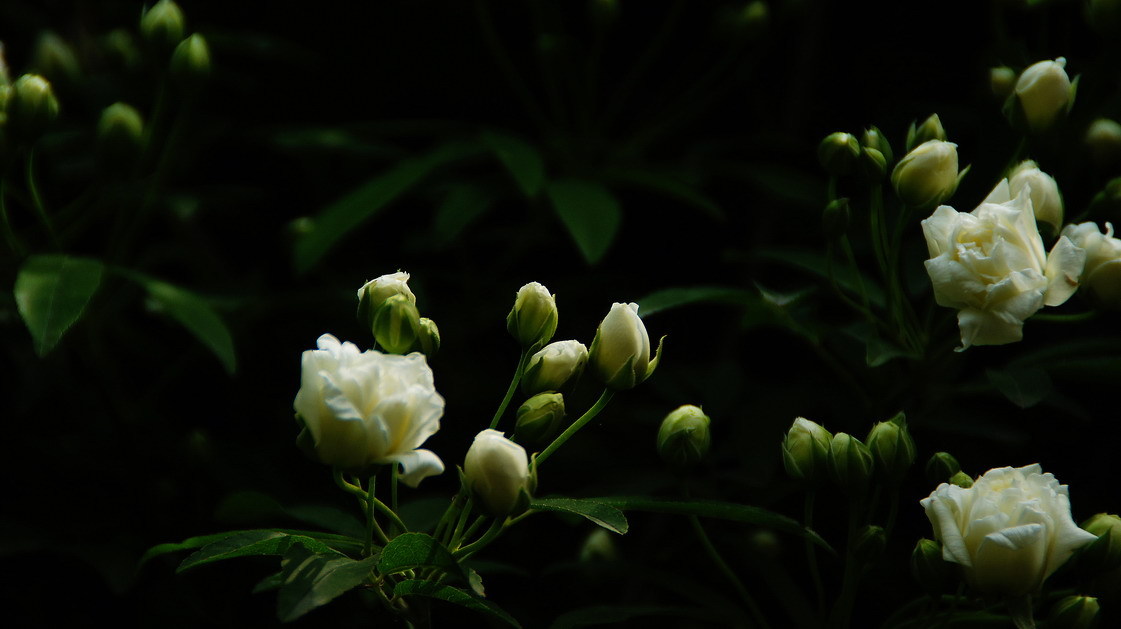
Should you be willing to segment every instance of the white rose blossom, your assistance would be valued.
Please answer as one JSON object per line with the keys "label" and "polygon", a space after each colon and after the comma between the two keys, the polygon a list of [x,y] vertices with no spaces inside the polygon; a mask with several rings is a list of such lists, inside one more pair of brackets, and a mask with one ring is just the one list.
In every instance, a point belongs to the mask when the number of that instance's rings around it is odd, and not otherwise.
{"label": "white rose blossom", "polygon": [[968,489],[946,483],[941,484],[930,496],[920,501],[933,527],[935,537],[943,544],[943,559],[961,565],[965,580],[982,593],[1014,597],[1031,594],[1081,546],[1096,539],[1095,535],[1080,528],[1073,522],[1067,486],[1061,485],[1051,473],[1043,473],[1038,463],[1020,468],[1007,467],[989,470]]}
{"label": "white rose blossom", "polygon": [[1023,322],[1045,305],[1056,306],[1065,302],[1077,288],[1086,253],[1065,236],[1060,237],[1049,254],[1045,252],[1036,222],[1029,191],[1026,186],[1013,200],[1007,180],[1002,180],[982,203],[970,213],[959,212],[948,206],[940,206],[922,224],[930,257],[925,263],[938,305],[957,308],[963,350],[973,345],[999,345],[1021,340]]}
{"label": "white rose blossom", "polygon": [[304,351],[301,362],[301,387],[295,398],[294,407],[312,437],[316,454],[323,463],[345,469],[358,469],[374,464],[399,464],[402,469],[401,481],[414,488],[425,477],[441,473],[445,468],[436,453],[418,447],[438,430],[445,403],[443,398],[435,391],[433,374],[423,354],[413,353],[405,356],[389,355],[370,350],[361,353],[353,343],[342,343],[331,334],[323,334],[317,341],[318,349]]}
{"label": "white rose blossom", "polygon": [[1114,232],[1113,227],[1109,222],[1105,223],[1106,230],[1104,234],[1099,230],[1099,226],[1091,221],[1079,224],[1066,226],[1061,233],[1079,247],[1085,250],[1086,259],[1081,284],[1100,305],[1115,308],[1121,307],[1121,240],[1113,236]]}

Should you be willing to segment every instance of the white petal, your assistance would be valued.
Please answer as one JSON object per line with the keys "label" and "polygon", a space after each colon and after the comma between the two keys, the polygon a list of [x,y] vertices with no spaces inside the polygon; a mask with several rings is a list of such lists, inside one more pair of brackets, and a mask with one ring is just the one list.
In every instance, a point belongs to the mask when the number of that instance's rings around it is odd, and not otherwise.
{"label": "white petal", "polygon": [[427,477],[441,474],[445,468],[441,460],[434,452],[424,449],[420,449],[392,455],[376,461],[376,463],[395,463],[400,464],[401,468],[400,480],[410,487],[416,488],[421,480]]}
{"label": "white petal", "polygon": [[1086,251],[1076,246],[1067,236],[1061,236],[1052,249],[1047,259],[1045,274],[1048,280],[1048,285],[1044,299],[1045,306],[1056,306],[1065,302],[1077,289],[1086,258]]}

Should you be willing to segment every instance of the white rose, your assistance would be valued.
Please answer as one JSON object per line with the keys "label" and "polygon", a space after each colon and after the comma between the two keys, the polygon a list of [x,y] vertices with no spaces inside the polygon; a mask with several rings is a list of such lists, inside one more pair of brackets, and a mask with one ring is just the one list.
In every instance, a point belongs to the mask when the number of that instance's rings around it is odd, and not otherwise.
{"label": "white rose", "polygon": [[589,354],[585,345],[575,340],[568,340],[551,343],[533,355],[527,362],[522,383],[523,389],[528,395],[546,391],[558,391],[581,375],[587,362]]}
{"label": "white rose", "polygon": [[1058,115],[1068,107],[1072,91],[1072,84],[1065,70],[1066,59],[1061,57],[1053,61],[1041,61],[1025,69],[1021,74],[1015,86],[1015,93],[1020,103],[1029,127],[1034,131],[1043,131],[1050,127]]}
{"label": "white rose", "polygon": [[661,351],[661,341],[652,361],[650,340],[644,324],[638,315],[638,304],[614,303],[608,314],[600,324],[590,350],[590,360],[598,378],[610,388],[618,390],[632,388],[650,376],[659,362]]}
{"label": "white rose", "polygon": [[486,428],[476,436],[466,455],[464,465],[464,477],[468,488],[489,514],[499,517],[510,515],[527,500],[532,490],[527,454],[523,447],[505,438],[502,432]]}
{"label": "white rose", "polygon": [[1049,175],[1040,170],[1035,162],[1031,160],[1025,160],[1014,169],[1008,178],[1011,196],[1018,196],[1025,188],[1029,190],[1033,209],[1037,222],[1044,222],[1053,226],[1056,232],[1061,228],[1063,219],[1063,202],[1056,181]]}
{"label": "white rose", "polygon": [[1054,306],[1064,303],[1076,289],[1086,253],[1062,235],[1049,254],[1045,253],[1028,194],[1022,193],[1012,200],[1007,180],[1002,180],[982,203],[970,213],[959,212],[948,206],[940,206],[922,224],[931,258],[925,262],[938,304],[957,309],[963,350],[972,345],[995,345],[1021,340],[1023,321],[1045,305]]}
{"label": "white rose", "polygon": [[362,352],[352,343],[342,343],[329,333],[318,338],[318,349],[305,351],[302,356],[301,386],[293,405],[312,437],[316,453],[323,463],[346,469],[358,469],[374,464],[401,464],[402,481],[413,488],[425,477],[441,473],[445,466],[433,452],[417,448],[438,429],[445,403],[434,387],[433,374],[422,354],[414,353],[406,356],[388,355],[370,350]]}
{"label": "white rose", "polygon": [[1018,596],[1032,593],[1080,546],[1096,539],[1095,535],[1077,527],[1072,518],[1067,486],[1059,484],[1051,473],[1042,473],[1040,465],[1034,464],[1020,468],[1005,467],[988,471],[968,489],[943,483],[928,497],[920,501],[933,527],[935,536],[943,545],[943,559],[961,565],[966,581],[982,593],[1007,596]]}
{"label": "white rose", "polygon": [[929,140],[917,146],[902,159],[892,171],[891,180],[896,193],[905,204],[912,207],[929,207],[948,199],[956,189],[959,174],[956,144],[940,140]]}
{"label": "white rose", "polygon": [[1106,222],[1106,233],[1101,233],[1097,225],[1091,221],[1075,225],[1068,225],[1061,233],[1077,246],[1085,250],[1086,259],[1081,284],[1102,305],[1114,308],[1121,308],[1121,239],[1113,237],[1113,226]]}

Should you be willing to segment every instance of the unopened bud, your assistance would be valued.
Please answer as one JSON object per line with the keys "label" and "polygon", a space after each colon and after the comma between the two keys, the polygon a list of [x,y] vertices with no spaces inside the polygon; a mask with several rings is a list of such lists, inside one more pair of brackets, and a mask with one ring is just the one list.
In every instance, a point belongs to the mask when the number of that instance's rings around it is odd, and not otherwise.
{"label": "unopened bud", "polygon": [[956,190],[959,178],[957,149],[955,144],[938,140],[930,140],[917,146],[898,162],[892,172],[891,181],[898,196],[907,205],[916,208],[927,208],[941,203],[949,198]]}
{"label": "unopened bud", "polygon": [[1079,559],[1080,565],[1095,572],[1106,572],[1121,567],[1121,519],[1116,515],[1104,513],[1100,513],[1095,515],[1082,524],[1083,529],[1099,537],[1098,539],[1088,544],[1082,549]]}
{"label": "unopened bud", "polygon": [[517,410],[515,434],[520,441],[532,446],[544,445],[553,438],[566,415],[563,396],[561,393],[545,392],[533,396],[524,402]]}
{"label": "unopened bud", "polygon": [[944,452],[937,452],[928,461],[925,467],[926,478],[931,483],[935,485],[948,482],[951,477],[961,471],[960,465],[956,459],[948,453]]}
{"label": "unopened bud", "polygon": [[858,533],[854,541],[853,556],[861,565],[868,566],[874,564],[880,559],[886,546],[886,533],[882,527],[875,525],[865,525]]}
{"label": "unopened bud", "polygon": [[799,416],[794,422],[782,442],[782,449],[784,465],[787,472],[793,479],[816,483],[825,476],[828,463],[830,445],[833,435],[819,424]]}
{"label": "unopened bud", "polygon": [[45,31],[39,37],[36,44],[32,62],[32,67],[39,73],[57,84],[72,80],[79,76],[81,72],[77,57],[69,44],[55,33],[51,31]]}
{"label": "unopened bud", "polygon": [[923,590],[932,595],[937,595],[949,590],[955,581],[955,567],[944,559],[942,546],[938,541],[922,538],[917,543],[912,553],[911,562],[912,574]]}
{"label": "unopened bud", "polygon": [[32,142],[40,137],[45,130],[55,121],[59,112],[59,104],[48,81],[40,75],[26,74],[15,81],[11,88],[7,109],[8,119],[6,127],[18,140]]}
{"label": "unopened bud", "polygon": [[660,426],[657,437],[657,449],[662,459],[671,465],[682,468],[692,465],[702,460],[709,450],[711,439],[709,428],[710,419],[699,407],[692,405],[683,405],[667,415]]}
{"label": "unopened bud", "polygon": [[916,456],[916,449],[907,427],[904,414],[900,413],[888,421],[877,423],[870,432],[867,438],[867,445],[873,455],[877,469],[889,486],[894,487],[901,485]]}
{"label": "unopened bud", "polygon": [[411,303],[415,305],[416,299],[407,283],[410,277],[407,272],[398,271],[398,272],[381,276],[365,283],[357,292],[359,302],[357,316],[359,321],[369,329],[373,329],[375,313],[388,298],[397,295],[403,295]]}
{"label": "unopened bud", "polygon": [[209,77],[211,66],[209,48],[202,34],[194,33],[179,43],[172,56],[170,67],[170,77],[181,91],[188,93],[193,93],[199,90]]}
{"label": "unopened bud", "polygon": [[966,473],[960,471],[949,477],[948,483],[962,488],[967,489],[973,486],[974,479]]}
{"label": "unopened bud", "polygon": [[893,152],[887,139],[879,129],[875,126],[871,126],[865,129],[861,137],[861,143],[862,147],[878,150],[888,164],[893,161]]}
{"label": "unopened bud", "polygon": [[825,237],[831,242],[838,241],[847,233],[851,220],[851,212],[849,199],[843,197],[834,200],[827,204],[822,214],[822,226]]}
{"label": "unopened bud", "polygon": [[1087,130],[1084,140],[1092,158],[1099,166],[1107,167],[1117,162],[1121,154],[1121,125],[1112,119],[1100,118],[1092,123]]}
{"label": "unopened bud", "polygon": [[860,145],[856,137],[851,134],[842,132],[835,132],[825,137],[820,144],[818,150],[819,162],[828,174],[835,177],[851,174],[854,170],[860,157]]}
{"label": "unopened bud", "polygon": [[417,341],[420,327],[420,316],[415,305],[404,295],[394,295],[385,301],[375,313],[373,325],[373,333],[376,341],[388,354],[404,354],[410,351]]}
{"label": "unopened bud", "polygon": [[182,11],[176,3],[170,0],[161,0],[141,15],[139,31],[146,44],[156,53],[165,54],[170,51],[183,39],[185,32],[185,19]]}
{"label": "unopened bud", "polygon": [[531,282],[518,289],[514,305],[507,318],[507,327],[509,332],[521,345],[524,350],[536,345],[542,346],[550,340],[555,332],[558,321],[558,312],[554,295],[550,294],[547,288],[538,282]]}
{"label": "unopened bud", "polygon": [[860,495],[867,490],[869,482],[874,466],[872,454],[866,445],[851,435],[842,432],[835,435],[830,443],[829,458],[829,468],[832,480],[848,495]]}
{"label": "unopened bud", "polygon": [[868,147],[861,148],[861,155],[858,166],[858,170],[865,181],[871,184],[878,184],[883,180],[887,172],[887,161],[885,157],[879,150]]}
{"label": "unopened bud", "polygon": [[136,109],[126,103],[117,102],[103,110],[97,129],[99,147],[103,160],[107,165],[116,166],[131,163],[140,153],[143,142],[143,121]]}
{"label": "unopened bud", "polygon": [[553,342],[531,356],[526,364],[521,384],[524,392],[530,394],[546,391],[558,391],[571,389],[584,371],[590,355],[585,345],[574,340]]}
{"label": "unopened bud", "polygon": [[926,142],[934,140],[943,141],[947,141],[947,135],[940,120],[938,114],[933,114],[916,127],[915,121],[911,123],[906,136],[905,149],[909,152],[918,146]]}
{"label": "unopened bud", "polygon": [[1095,626],[1100,609],[1097,599],[1089,596],[1069,595],[1060,600],[1052,607],[1046,627],[1050,629],[1089,629]]}
{"label": "unopened bud", "polygon": [[437,325],[432,319],[422,317],[419,319],[418,340],[420,349],[428,358],[432,358],[438,353],[441,343],[441,339]]}
{"label": "unopened bud", "polygon": [[1015,85],[1015,93],[1025,120],[1030,130],[1037,133],[1045,131],[1053,125],[1059,116],[1069,110],[1073,100],[1074,92],[1073,85],[1065,70],[1066,59],[1060,57],[1053,61],[1042,61],[1032,65],[1022,72]]}
{"label": "unopened bud", "polygon": [[1001,98],[1005,98],[1012,94],[1015,84],[1017,76],[1015,72],[1011,67],[1004,66],[994,67],[990,69],[990,87],[994,95]]}

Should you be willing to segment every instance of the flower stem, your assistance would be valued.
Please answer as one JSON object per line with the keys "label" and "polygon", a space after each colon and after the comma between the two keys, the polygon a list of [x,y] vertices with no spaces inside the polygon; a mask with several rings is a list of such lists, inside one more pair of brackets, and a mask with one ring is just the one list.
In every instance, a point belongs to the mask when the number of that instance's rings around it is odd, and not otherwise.
{"label": "flower stem", "polygon": [[492,525],[488,529],[483,536],[474,542],[455,551],[453,555],[457,560],[461,561],[466,559],[493,541],[503,531],[505,518],[496,518]]}
{"label": "flower stem", "polygon": [[11,225],[5,201],[6,191],[6,178],[0,181],[0,226],[3,230],[5,239],[9,247],[16,258],[22,257],[23,251],[18,239]]}
{"label": "flower stem", "polygon": [[[825,606],[825,594],[823,582],[820,573],[813,542],[808,537],[804,537],[805,551],[809,570],[817,598],[817,610],[819,618],[823,615]],[[806,494],[804,505],[804,526],[808,529],[812,529],[815,494],[815,490],[809,490]]]}
{"label": "flower stem", "polygon": [[367,490],[366,505],[367,528],[363,556],[368,556],[372,555],[373,538],[375,533],[383,544],[388,543],[389,539],[378,523],[376,519],[375,505],[381,503],[375,497],[376,475],[371,475],[368,480]]}
{"label": "flower stem", "polygon": [[566,442],[572,435],[598,415],[609,402],[613,396],[614,392],[610,389],[605,388],[599,398],[593,406],[574,422],[561,434],[542,452],[536,458],[536,463],[539,467],[554,452]]}
{"label": "flower stem", "polygon": [[60,248],[59,241],[37,186],[34,169],[34,149],[30,149],[27,154],[26,171],[26,179],[28,190],[31,196],[32,203],[39,219],[43,226],[52,244],[56,248]]}
{"label": "flower stem", "polygon": [[764,629],[770,628],[756,601],[735,573],[725,561],[713,544],[696,515],[690,515],[689,520],[698,539],[713,562],[737,592],[747,606],[751,615],[755,620],[755,624]]}
{"label": "flower stem", "polygon": [[489,426],[490,429],[495,429],[506,410],[522,377],[524,368],[529,355],[528,349],[522,349],[516,371],[508,389]]}
{"label": "flower stem", "polygon": [[391,466],[391,499],[389,512],[394,518],[391,523],[390,534],[394,536],[399,532],[407,532],[408,530],[402,523],[400,527],[400,531],[396,530],[401,520],[395,516],[398,508],[398,483],[399,469],[398,464],[394,463]]}

